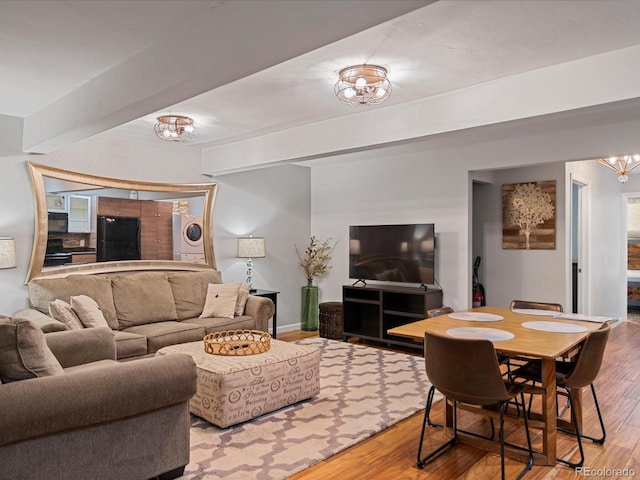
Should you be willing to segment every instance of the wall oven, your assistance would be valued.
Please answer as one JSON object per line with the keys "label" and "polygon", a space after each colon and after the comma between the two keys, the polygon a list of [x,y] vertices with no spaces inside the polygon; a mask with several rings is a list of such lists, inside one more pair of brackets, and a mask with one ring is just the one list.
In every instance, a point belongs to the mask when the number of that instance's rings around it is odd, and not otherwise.
{"label": "wall oven", "polygon": [[48,233],[66,233],[68,229],[68,213],[48,212]]}

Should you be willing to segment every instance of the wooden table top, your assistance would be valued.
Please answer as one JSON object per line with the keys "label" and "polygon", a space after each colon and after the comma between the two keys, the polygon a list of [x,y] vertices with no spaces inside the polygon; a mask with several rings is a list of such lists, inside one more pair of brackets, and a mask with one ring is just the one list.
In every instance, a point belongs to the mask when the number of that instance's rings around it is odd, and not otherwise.
{"label": "wooden table top", "polygon": [[483,312],[503,316],[504,320],[487,322],[457,320],[444,315],[399,326],[388,330],[387,334],[410,338],[417,342],[423,342],[425,332],[446,335],[447,330],[458,327],[492,328],[510,332],[515,335],[513,339],[493,342],[495,349],[505,354],[514,355],[521,355],[551,359],[560,357],[581,343],[589,332],[573,333],[562,333],[534,330],[522,326],[523,322],[542,321],[555,322],[579,325],[585,327],[590,331],[599,329],[602,324],[594,322],[558,319],[551,316],[541,316],[513,312],[507,307],[484,306],[472,309],[466,312]]}

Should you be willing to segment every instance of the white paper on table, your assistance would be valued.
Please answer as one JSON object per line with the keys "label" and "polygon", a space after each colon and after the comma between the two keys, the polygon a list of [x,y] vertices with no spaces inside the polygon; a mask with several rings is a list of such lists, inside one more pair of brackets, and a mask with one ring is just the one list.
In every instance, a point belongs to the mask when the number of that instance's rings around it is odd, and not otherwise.
{"label": "white paper on table", "polygon": [[613,322],[617,320],[611,317],[601,316],[595,316],[582,314],[570,313],[558,313],[553,316],[556,318],[570,320],[585,321],[599,323]]}
{"label": "white paper on table", "polygon": [[513,309],[512,311],[515,313],[532,315],[543,316],[549,316],[553,317],[559,312],[549,310],[537,309]]}

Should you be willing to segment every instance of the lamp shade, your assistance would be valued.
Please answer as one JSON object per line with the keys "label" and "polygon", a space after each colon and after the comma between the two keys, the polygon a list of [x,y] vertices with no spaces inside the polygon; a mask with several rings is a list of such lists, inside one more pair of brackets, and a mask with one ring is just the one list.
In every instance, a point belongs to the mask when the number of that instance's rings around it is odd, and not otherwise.
{"label": "lamp shade", "polygon": [[0,269],[14,268],[17,266],[16,262],[15,245],[14,238],[10,237],[0,237]]}
{"label": "lamp shade", "polygon": [[242,237],[238,238],[237,253],[237,258],[260,258],[266,256],[265,246],[265,242],[263,237]]}

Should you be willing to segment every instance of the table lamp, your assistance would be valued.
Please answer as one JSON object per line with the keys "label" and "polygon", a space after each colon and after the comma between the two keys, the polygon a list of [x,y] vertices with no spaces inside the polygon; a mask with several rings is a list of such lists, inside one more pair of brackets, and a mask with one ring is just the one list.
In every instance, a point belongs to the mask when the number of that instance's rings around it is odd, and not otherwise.
{"label": "table lamp", "polygon": [[265,247],[265,242],[263,237],[256,237],[251,236],[247,237],[242,237],[238,238],[237,253],[237,258],[247,258],[247,277],[246,282],[250,288],[250,292],[254,292],[257,290],[252,287],[253,258],[261,258],[266,256]]}

